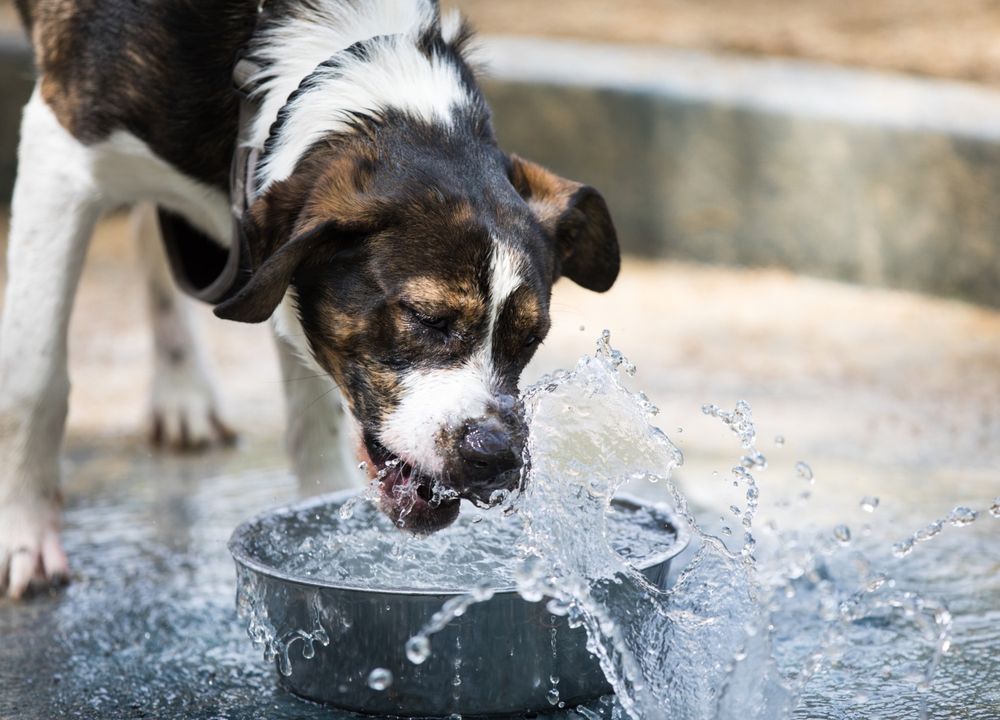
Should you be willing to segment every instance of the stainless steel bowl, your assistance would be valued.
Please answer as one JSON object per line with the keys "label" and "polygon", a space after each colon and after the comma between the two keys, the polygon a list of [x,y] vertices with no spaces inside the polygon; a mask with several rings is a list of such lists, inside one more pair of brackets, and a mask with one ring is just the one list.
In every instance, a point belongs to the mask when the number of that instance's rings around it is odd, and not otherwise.
{"label": "stainless steel bowl", "polygon": [[[582,628],[570,628],[565,618],[551,615],[544,602],[526,602],[513,588],[496,592],[491,599],[471,605],[464,614],[432,637],[432,653],[420,666],[406,659],[405,645],[447,601],[460,594],[452,590],[364,590],[288,574],[253,557],[253,540],[268,517],[300,507],[294,506],[257,516],[236,528],[228,545],[239,570],[254,586],[254,593],[280,634],[313,629],[318,622],[331,639],[329,645],[314,644],[315,656],[306,659],[299,647],[289,653],[291,673],[278,673],[282,685],[298,696],[355,712],[406,717],[445,717],[458,713],[464,718],[501,716],[553,710],[552,688],[558,689],[558,701],[570,707],[611,692],[595,658],[586,650],[586,634]],[[671,560],[686,546],[689,539],[683,526],[665,508],[622,497],[613,501],[622,510],[650,509],[663,520],[664,532],[675,538],[667,548],[637,566],[654,585],[665,589]],[[383,691],[369,687],[369,674],[375,667],[390,670],[393,680]],[[329,496],[323,500],[337,507],[354,494],[350,491]]]}

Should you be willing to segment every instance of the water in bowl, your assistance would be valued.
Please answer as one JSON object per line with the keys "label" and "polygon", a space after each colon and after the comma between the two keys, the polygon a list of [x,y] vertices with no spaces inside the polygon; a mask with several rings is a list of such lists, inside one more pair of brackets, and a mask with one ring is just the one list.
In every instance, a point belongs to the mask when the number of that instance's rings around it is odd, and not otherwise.
{"label": "water in bowl", "polygon": [[[315,582],[365,590],[429,590],[463,592],[472,588],[506,589],[515,587],[520,563],[517,547],[525,532],[521,515],[487,511],[468,505],[453,525],[428,537],[418,537],[397,531],[390,519],[372,503],[323,499],[264,517],[244,551],[256,560],[283,573]],[[617,505],[608,510],[605,542],[626,561],[636,565],[671,547],[676,537],[667,517],[654,508]]]}

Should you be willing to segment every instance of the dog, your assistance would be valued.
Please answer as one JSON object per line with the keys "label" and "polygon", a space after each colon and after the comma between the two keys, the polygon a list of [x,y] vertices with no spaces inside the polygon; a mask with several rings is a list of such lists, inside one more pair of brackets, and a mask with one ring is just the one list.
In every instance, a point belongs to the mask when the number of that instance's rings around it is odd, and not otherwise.
{"label": "dog", "polygon": [[0,595],[21,597],[29,587],[59,583],[69,576],[60,538],[59,456],[68,404],[67,325],[84,255],[97,218],[108,209],[136,206],[138,234],[145,245],[156,361],[153,405],[158,438],[168,443],[195,444],[231,438],[177,286],[210,303],[219,318],[253,324],[271,320],[285,379],[319,375],[328,390],[321,399],[287,382],[288,444],[299,477],[330,476],[345,486],[353,475],[331,464],[365,465],[370,479],[380,480],[380,506],[402,529],[427,534],[455,520],[462,498],[487,506],[519,483],[525,431],[516,408],[519,376],[548,331],[552,284],[562,275],[595,292],[609,290],[619,271],[619,246],[607,205],[599,192],[499,149],[471,55],[472,31],[457,14],[444,15],[432,0],[16,0],[34,49],[39,80],[23,114],[8,252],[8,281],[0,330]]}

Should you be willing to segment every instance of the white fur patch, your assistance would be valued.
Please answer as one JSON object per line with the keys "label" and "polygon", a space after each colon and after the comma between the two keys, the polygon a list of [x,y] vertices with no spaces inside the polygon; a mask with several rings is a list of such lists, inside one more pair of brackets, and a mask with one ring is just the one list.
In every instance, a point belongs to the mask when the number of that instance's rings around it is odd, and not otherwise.
{"label": "white fur patch", "polygon": [[495,382],[488,348],[484,347],[460,367],[451,369],[422,370],[412,371],[403,377],[400,404],[383,424],[379,440],[386,447],[412,465],[415,469],[428,473],[440,473],[445,465],[438,444],[440,431],[454,427],[465,420],[482,417],[493,394]]}
{"label": "white fur patch", "polygon": [[327,372],[320,367],[313,354],[297,311],[297,294],[294,288],[290,288],[287,292],[271,317],[272,327],[277,336],[287,342],[298,358],[310,371],[318,374]]}
{"label": "white fur patch", "polygon": [[54,484],[58,476],[58,451],[64,425],[68,390],[67,351],[67,326],[80,271],[94,222],[103,210],[148,199],[186,216],[200,231],[227,243],[232,229],[226,194],[193,181],[153,154],[146,144],[126,132],[116,131],[105,141],[85,146],[62,127],[37,88],[24,110],[19,151],[20,165],[13,201],[8,253],[9,280],[6,287],[0,346],[0,416],[17,419],[0,434],[0,503],[14,482],[35,493],[37,486]]}
{"label": "white fur patch", "polygon": [[254,54],[264,65],[255,93],[261,98],[261,108],[252,128],[250,143],[262,148],[280,111],[303,79],[313,73],[317,66],[356,42],[379,38],[372,43],[370,56],[364,59],[346,58],[344,66],[321,70],[315,87],[299,95],[289,107],[288,118],[257,171],[262,191],[271,184],[289,177],[305,151],[325,136],[350,129],[353,113],[376,114],[394,108],[426,121],[450,125],[454,110],[469,102],[468,94],[454,65],[436,56],[427,57],[415,46],[418,38],[437,18],[431,0],[377,0],[361,4],[326,0],[313,9],[304,7],[280,25],[270,30]]}
{"label": "white fur patch", "polygon": [[499,383],[492,360],[493,342],[498,317],[506,301],[523,282],[522,271],[523,260],[509,244],[494,240],[490,271],[490,303],[487,335],[484,344],[468,361],[458,368],[414,371],[403,377],[400,403],[383,425],[379,440],[383,445],[415,467],[431,473],[438,473],[444,468],[444,458],[438,443],[441,432],[453,429],[463,422],[476,419],[485,415]]}
{"label": "white fur patch", "polygon": [[523,258],[509,245],[503,242],[495,240],[491,259],[490,278],[491,283],[489,333],[491,339],[498,317],[506,301],[523,282],[522,272]]}

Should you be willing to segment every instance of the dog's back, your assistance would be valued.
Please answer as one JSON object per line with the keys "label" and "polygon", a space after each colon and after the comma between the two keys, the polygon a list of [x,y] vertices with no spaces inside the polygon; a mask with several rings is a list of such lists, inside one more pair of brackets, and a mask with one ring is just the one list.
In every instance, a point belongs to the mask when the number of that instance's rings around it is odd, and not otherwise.
{"label": "dog's back", "polygon": [[85,143],[99,142],[121,129],[144,141],[171,164],[195,179],[221,188],[227,185],[236,114],[231,75],[237,53],[246,43],[256,23],[256,0],[161,0],[139,3],[123,0],[15,0],[31,39],[43,97],[65,128]]}

